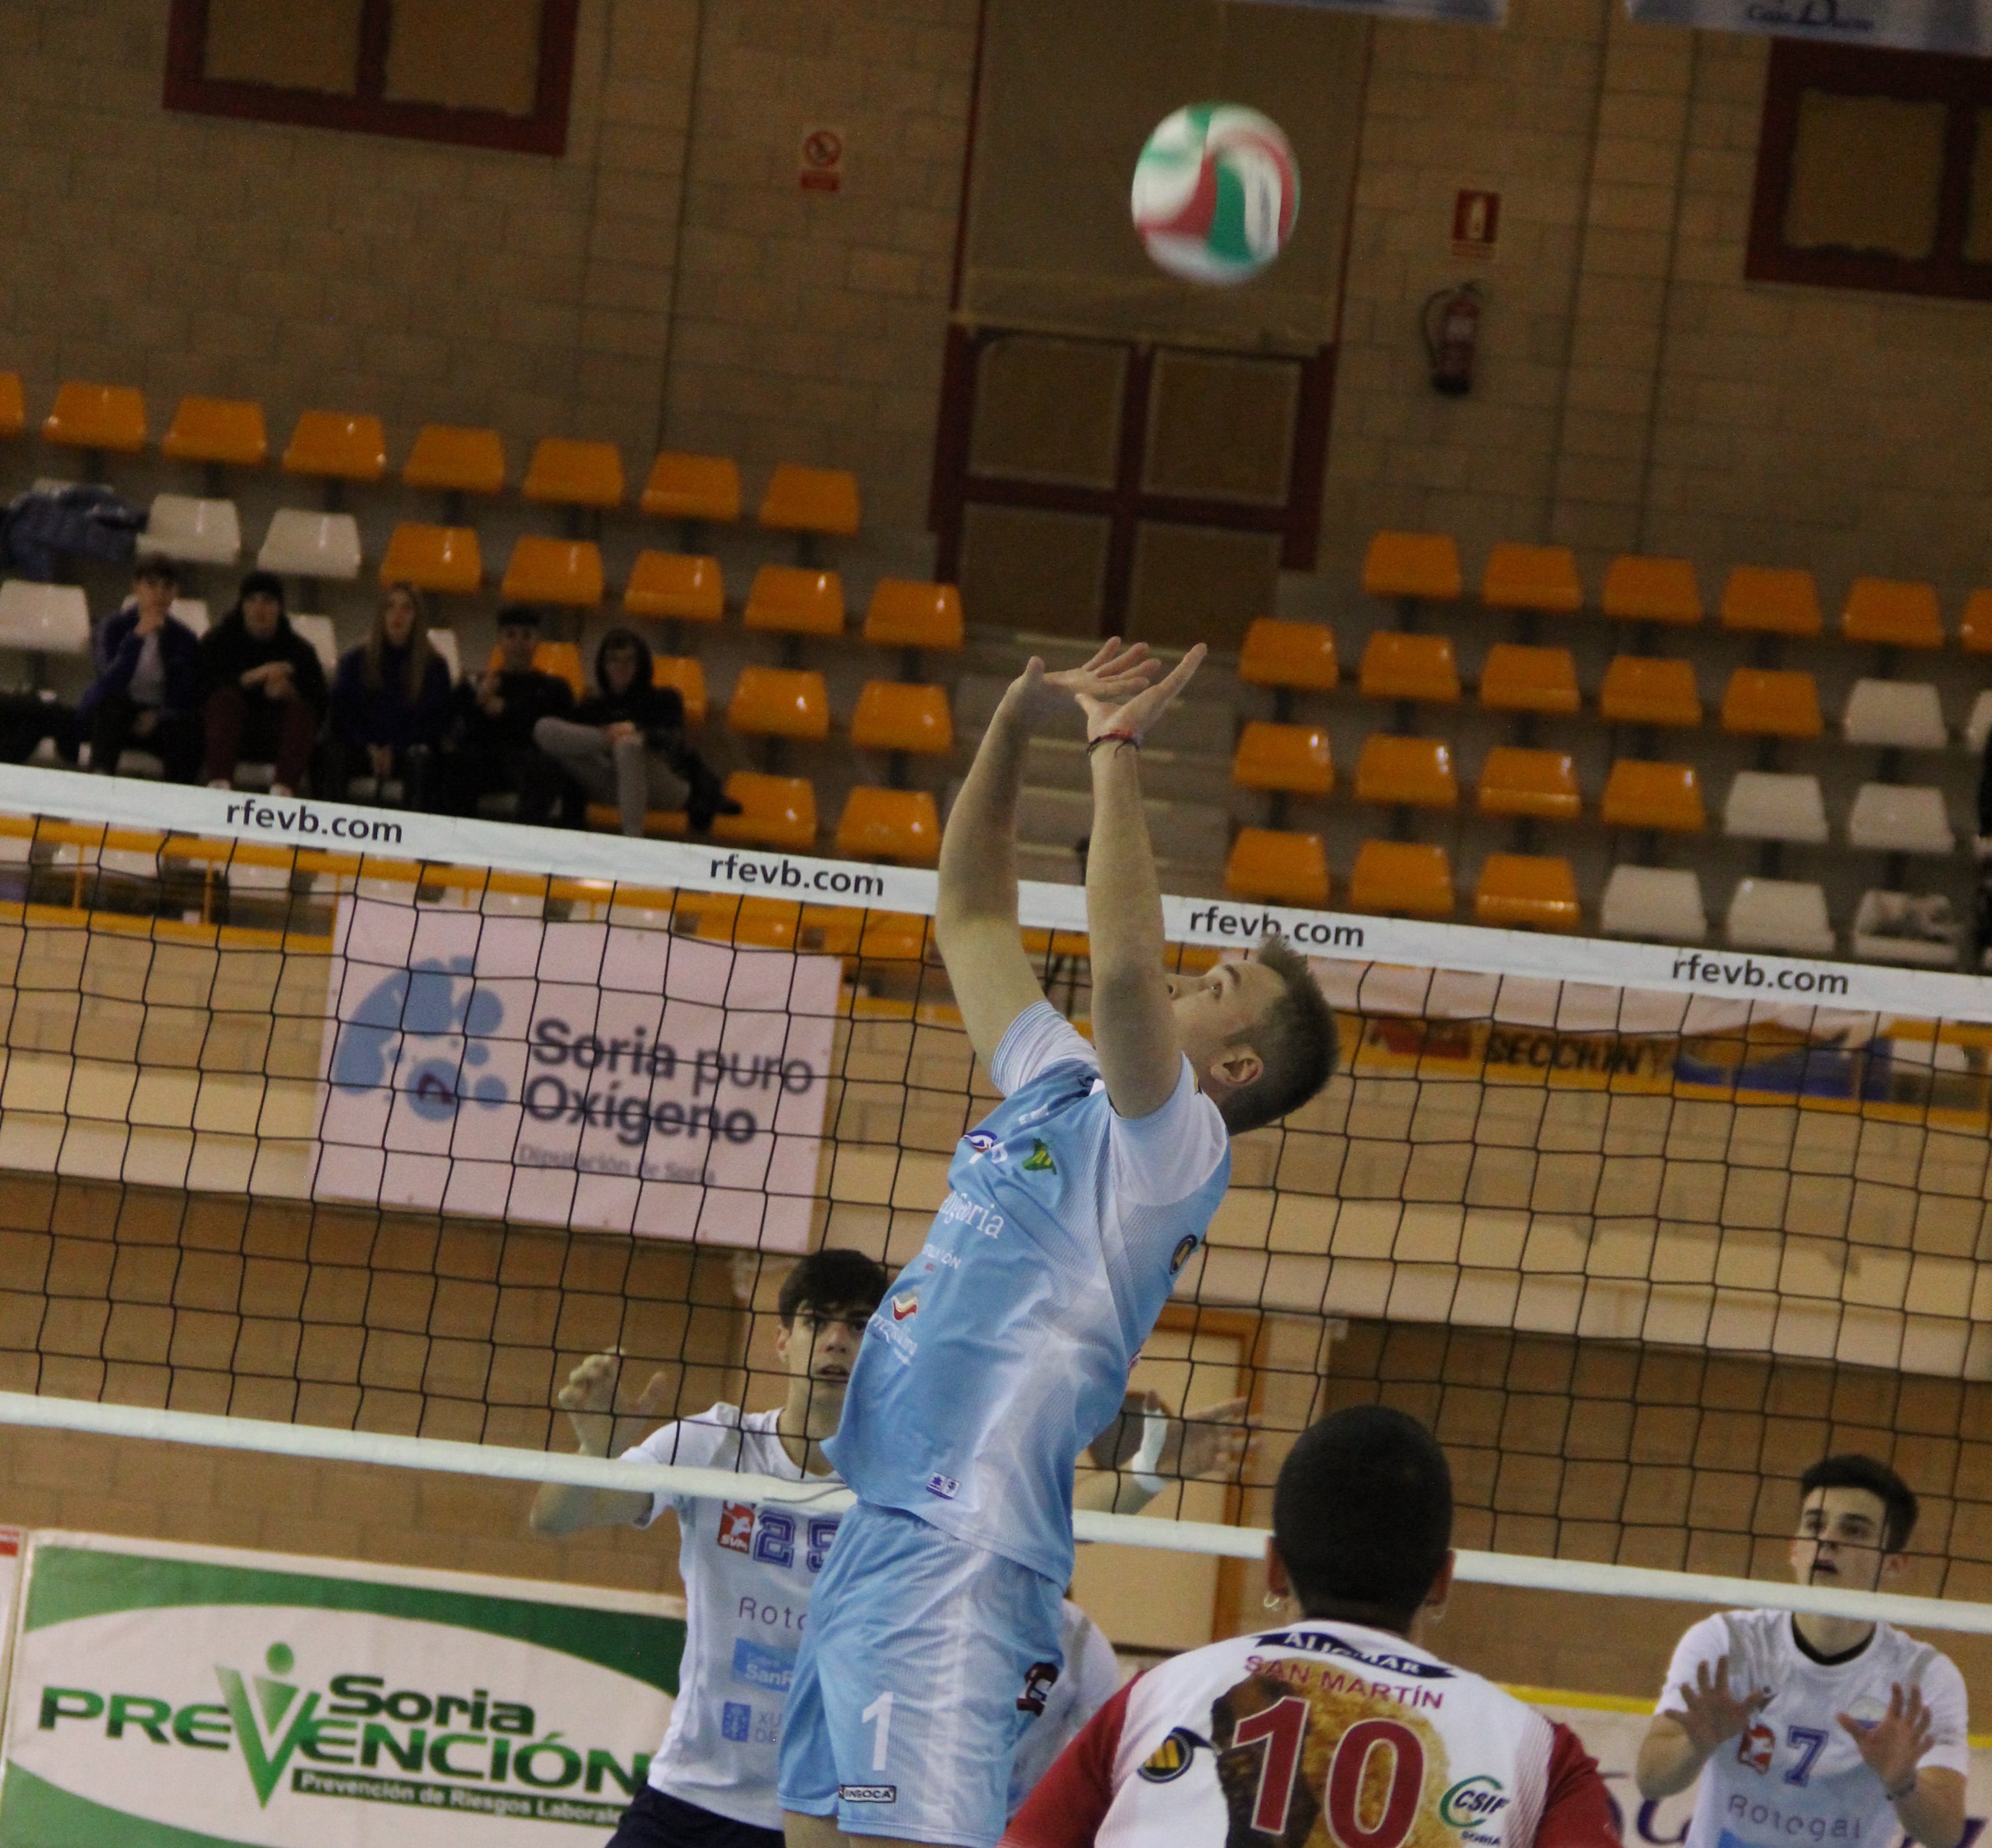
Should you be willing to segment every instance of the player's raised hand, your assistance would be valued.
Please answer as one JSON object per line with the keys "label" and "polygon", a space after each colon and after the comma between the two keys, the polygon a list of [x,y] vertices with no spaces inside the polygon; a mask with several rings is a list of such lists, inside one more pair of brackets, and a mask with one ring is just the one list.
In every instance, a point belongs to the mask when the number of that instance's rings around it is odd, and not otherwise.
{"label": "player's raised hand", "polygon": [[1064,710],[1066,701],[1073,698],[1127,699],[1150,686],[1161,670],[1160,663],[1151,659],[1145,643],[1122,644],[1118,636],[1107,639],[1093,656],[1077,667],[1051,672],[1040,657],[1032,656],[1006,693],[1005,703],[1028,721],[1036,722]]}
{"label": "player's raised hand", "polygon": [[1172,672],[1129,696],[1104,694],[1083,687],[1075,690],[1075,696],[1086,716],[1089,742],[1109,732],[1124,733],[1138,739],[1145,736],[1187,685],[1208,653],[1206,645],[1199,643],[1189,650]]}
{"label": "player's raised hand", "polygon": [[1677,1689],[1684,1710],[1674,1717],[1695,1747],[1706,1757],[1728,1739],[1744,1732],[1771,1696],[1768,1690],[1758,1690],[1740,1700],[1731,1692],[1728,1657],[1724,1654],[1714,1665],[1713,1676],[1706,1661],[1697,1666],[1695,1683],[1680,1683]]}
{"label": "player's raised hand", "polygon": [[1181,1419],[1172,1419],[1168,1438],[1165,1441],[1158,1473],[1187,1479],[1206,1477],[1237,1479],[1246,1461],[1258,1448],[1260,1437],[1246,1427],[1250,1400],[1240,1397],[1186,1412]]}
{"label": "player's raised hand", "polygon": [[1910,1782],[1931,1742],[1934,1715],[1923,1703],[1919,1686],[1912,1686],[1906,1692],[1899,1683],[1892,1685],[1888,1713],[1881,1719],[1864,1725],[1843,1712],[1837,1716],[1840,1726],[1851,1737],[1862,1758],[1888,1792],[1896,1792]]}
{"label": "player's raised hand", "polygon": [[570,1412],[606,1413],[612,1411],[622,1362],[619,1350],[590,1355],[571,1371],[567,1381],[557,1393],[557,1404]]}

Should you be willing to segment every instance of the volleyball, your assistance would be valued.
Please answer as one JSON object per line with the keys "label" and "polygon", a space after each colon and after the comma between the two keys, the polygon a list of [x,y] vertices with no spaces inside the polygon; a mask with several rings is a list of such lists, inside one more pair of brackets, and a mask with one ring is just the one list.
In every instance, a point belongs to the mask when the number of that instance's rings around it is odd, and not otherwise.
{"label": "volleyball", "polygon": [[1278,125],[1257,111],[1226,103],[1187,106],[1168,116],[1150,135],[1135,167],[1131,199],[1132,221],[1151,258],[1165,272],[1184,280],[1216,285],[1235,285],[1258,274],[1275,260],[1293,234],[1299,201],[1298,173],[1291,145]]}

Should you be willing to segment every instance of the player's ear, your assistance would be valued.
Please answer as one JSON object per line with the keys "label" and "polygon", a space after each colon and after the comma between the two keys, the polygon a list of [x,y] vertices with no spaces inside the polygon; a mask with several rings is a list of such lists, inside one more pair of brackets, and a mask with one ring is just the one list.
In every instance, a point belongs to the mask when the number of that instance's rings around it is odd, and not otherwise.
{"label": "player's ear", "polygon": [[1879,1577],[1883,1582],[1897,1580],[1908,1570],[1908,1559],[1905,1553],[1891,1552],[1885,1554],[1881,1563]]}
{"label": "player's ear", "polygon": [[790,1349],[796,1325],[792,1322],[779,1322],[774,1345],[776,1355],[779,1363],[786,1367],[788,1362]]}
{"label": "player's ear", "polygon": [[1230,1089],[1240,1088],[1256,1081],[1264,1071],[1264,1060],[1248,1044],[1227,1046],[1212,1059],[1208,1072]]}
{"label": "player's ear", "polygon": [[1266,1566],[1268,1592],[1274,1599],[1285,1599],[1292,1594],[1291,1581],[1275,1539],[1269,1534],[1266,1544]]}
{"label": "player's ear", "polygon": [[1445,1554],[1441,1567],[1422,1602],[1422,1611],[1432,1621],[1442,1619],[1453,1584],[1457,1554],[1450,1548]]}

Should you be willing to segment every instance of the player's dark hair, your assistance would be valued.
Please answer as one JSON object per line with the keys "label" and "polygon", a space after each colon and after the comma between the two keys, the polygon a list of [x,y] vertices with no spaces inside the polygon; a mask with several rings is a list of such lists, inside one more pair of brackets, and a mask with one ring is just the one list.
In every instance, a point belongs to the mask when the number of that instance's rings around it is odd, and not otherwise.
{"label": "player's dark hair", "polygon": [[798,1312],[806,1307],[817,1310],[860,1309],[874,1311],[889,1287],[890,1277],[883,1265],[865,1253],[851,1249],[824,1248],[800,1259],[783,1280],[778,1297],[778,1316],[783,1328],[791,1327]]}
{"label": "player's dark hair", "polygon": [[161,555],[152,554],[139,557],[133,568],[132,578],[135,583],[148,580],[161,581],[177,588],[182,582],[180,570],[175,562]]}
{"label": "player's dark hair", "polygon": [[1369,1403],[1342,1409],[1315,1423],[1301,1434],[1281,1468],[1274,1492],[1274,1536],[1301,1607],[1309,1616],[1337,1617],[1400,1632],[1407,1631],[1443,1567],[1451,1542],[1453,1501],[1449,1468],[1443,1449],[1418,1420],[1390,1406]]}
{"label": "player's dark hair", "polygon": [[1905,1549],[1918,1521],[1919,1509],[1917,1497],[1898,1474],[1886,1464],[1864,1454],[1849,1453],[1826,1457],[1808,1468],[1800,1478],[1801,1505],[1817,1488],[1851,1488],[1871,1492],[1883,1502],[1885,1512],[1881,1544],[1884,1552],[1897,1553]]}
{"label": "player's dark hair", "polygon": [[1334,1011],[1305,960],[1279,937],[1265,939],[1256,952],[1256,960],[1281,977],[1284,990],[1264,1017],[1234,1043],[1250,1045],[1263,1062],[1259,1077],[1216,1100],[1228,1132],[1234,1136],[1277,1120],[1310,1100],[1329,1082],[1338,1063],[1339,1035]]}

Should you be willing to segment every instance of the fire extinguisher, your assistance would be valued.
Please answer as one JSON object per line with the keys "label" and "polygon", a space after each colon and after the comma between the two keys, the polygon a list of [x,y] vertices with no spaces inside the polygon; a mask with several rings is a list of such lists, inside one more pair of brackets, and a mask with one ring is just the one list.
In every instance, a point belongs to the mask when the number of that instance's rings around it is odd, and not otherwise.
{"label": "fire extinguisher", "polygon": [[1482,298],[1479,286],[1470,281],[1455,288],[1438,290],[1426,301],[1420,319],[1434,390],[1447,395],[1464,395],[1470,390]]}

